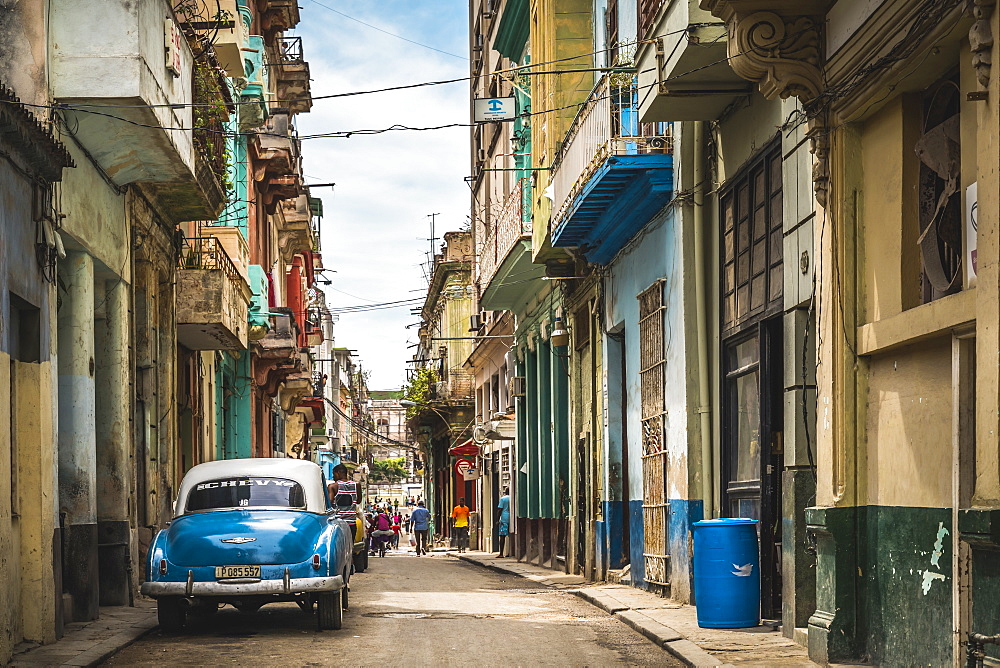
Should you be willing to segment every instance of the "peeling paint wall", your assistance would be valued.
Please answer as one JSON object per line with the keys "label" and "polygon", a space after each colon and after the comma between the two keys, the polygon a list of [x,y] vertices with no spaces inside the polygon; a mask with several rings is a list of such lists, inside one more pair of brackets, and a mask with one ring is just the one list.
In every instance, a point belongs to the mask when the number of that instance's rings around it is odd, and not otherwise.
{"label": "peeling paint wall", "polygon": [[[53,559],[57,529],[55,468],[54,337],[51,325],[55,307],[54,286],[44,278],[36,258],[35,242],[36,226],[32,218],[32,186],[9,167],[7,161],[0,161],[0,338],[0,664],[9,660],[14,646],[22,641],[51,642],[57,637],[56,578]],[[15,328],[14,311],[25,306],[37,308],[38,330]],[[37,360],[24,362],[26,345],[37,346]]]}
{"label": "peeling paint wall", "polygon": [[[688,268],[683,251],[686,233],[682,217],[671,207],[655,217],[609,266],[605,284],[606,322],[615,327],[622,326],[625,338],[627,410],[625,432],[628,436],[630,512],[638,517],[641,531],[642,503],[644,498],[642,460],[642,428],[640,396],[639,294],[659,279],[665,279],[665,400],[666,414],[664,441],[668,454],[666,497],[671,505],[668,534],[671,595],[680,600],[690,600],[690,555],[687,544],[691,522],[702,519],[701,501],[699,488],[693,481],[700,476],[700,436],[696,417],[697,391],[696,369],[689,362],[694,356],[694,318],[688,312],[693,302],[693,284],[686,274]],[[631,571],[635,584],[643,583],[643,534],[633,531],[631,546]],[[615,383],[620,383],[620,368],[609,364],[609,374]]]}

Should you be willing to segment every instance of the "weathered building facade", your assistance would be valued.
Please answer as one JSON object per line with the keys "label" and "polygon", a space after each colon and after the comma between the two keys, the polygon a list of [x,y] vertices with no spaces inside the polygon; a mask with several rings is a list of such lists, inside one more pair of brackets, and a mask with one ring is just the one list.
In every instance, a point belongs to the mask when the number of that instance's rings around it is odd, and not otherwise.
{"label": "weathered building facade", "polygon": [[[517,556],[597,578],[619,578],[692,603],[692,523],[705,517],[753,517],[759,521],[762,617],[781,620],[783,633],[807,645],[816,661],[866,660],[885,665],[958,664],[968,632],[993,633],[998,619],[990,564],[997,554],[991,520],[996,511],[996,377],[992,237],[997,219],[997,73],[991,68],[998,18],[992,2],[850,2],[763,3],[738,0],[520,3],[472,3],[473,98],[521,95],[516,121],[477,125],[473,135],[473,215],[481,309],[488,310],[476,335],[513,334],[509,354],[483,337],[468,363],[480,374],[479,421],[491,410],[489,365],[514,364],[516,440],[516,532],[534,533],[563,460],[560,446],[539,448],[531,429],[572,435],[563,499],[570,541],[553,535],[551,553],[519,534]],[[518,187],[535,189],[519,230],[531,230],[531,262],[510,273],[518,257],[497,227]],[[566,371],[568,393],[549,385],[539,350]],[[565,351],[545,342],[557,315],[570,337]],[[556,268],[549,250],[567,248],[568,268]],[[516,143],[518,128],[531,125],[531,147]],[[539,408],[530,397],[543,386],[547,405]]]}
{"label": "weathered building facade", "polygon": [[[19,641],[50,642],[61,636],[64,623],[97,619],[102,605],[131,605],[143,576],[145,551],[156,530],[168,520],[179,477],[194,464],[210,459],[275,453],[272,423],[256,442],[251,402],[253,342],[277,327],[271,311],[294,301],[294,373],[309,375],[308,336],[315,333],[307,313],[317,259],[318,224],[307,202],[305,217],[277,212],[281,201],[304,197],[297,142],[290,127],[275,133],[265,104],[280,101],[286,114],[309,110],[308,67],[283,34],[299,20],[296,5],[282,0],[230,0],[218,3],[48,1],[8,7],[0,21],[0,104],[4,127],[3,283],[0,288],[4,400],[3,456],[11,475],[0,520],[0,560],[5,566],[0,659],[6,660]],[[276,176],[253,165],[248,149],[262,129],[287,139],[288,166]],[[262,402],[269,408],[279,392],[289,389],[287,374]],[[281,408],[281,419],[301,420],[291,399]],[[281,263],[253,266],[255,251],[269,263],[281,253]],[[248,191],[251,174],[261,186]]]}

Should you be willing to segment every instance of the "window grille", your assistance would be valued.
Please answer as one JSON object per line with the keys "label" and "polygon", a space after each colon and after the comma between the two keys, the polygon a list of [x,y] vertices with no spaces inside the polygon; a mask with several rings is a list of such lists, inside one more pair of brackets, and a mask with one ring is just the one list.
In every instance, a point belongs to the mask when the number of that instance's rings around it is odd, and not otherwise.
{"label": "window grille", "polygon": [[664,328],[665,308],[665,281],[660,279],[639,295],[640,383],[641,396],[644,544],[645,577],[648,583],[664,586],[669,585],[668,570],[669,501],[666,495],[667,454],[664,441],[667,416],[665,405],[665,373],[666,369]]}

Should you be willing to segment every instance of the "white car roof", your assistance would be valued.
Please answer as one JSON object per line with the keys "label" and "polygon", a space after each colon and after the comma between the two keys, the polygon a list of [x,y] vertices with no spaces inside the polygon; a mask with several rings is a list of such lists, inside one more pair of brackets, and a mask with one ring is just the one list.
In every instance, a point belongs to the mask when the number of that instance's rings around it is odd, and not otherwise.
{"label": "white car roof", "polygon": [[184,514],[185,502],[190,491],[197,484],[208,481],[233,476],[257,476],[290,479],[302,485],[305,495],[307,512],[327,513],[327,504],[321,467],[311,461],[286,458],[247,458],[213,461],[200,464],[193,467],[186,473],[182,481],[174,509],[174,517]]}

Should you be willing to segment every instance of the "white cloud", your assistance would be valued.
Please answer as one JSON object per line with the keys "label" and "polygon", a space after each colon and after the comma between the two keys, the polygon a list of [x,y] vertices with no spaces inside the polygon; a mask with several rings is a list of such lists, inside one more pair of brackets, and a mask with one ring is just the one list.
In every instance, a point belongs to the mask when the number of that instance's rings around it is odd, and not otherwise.
{"label": "white cloud", "polygon": [[[464,226],[469,208],[469,190],[462,178],[469,172],[468,127],[421,132],[403,131],[371,136],[356,135],[348,139],[330,138],[303,141],[304,169],[309,183],[338,183],[334,190],[317,189],[313,194],[324,199],[323,264],[338,273],[327,274],[336,289],[368,300],[384,302],[423,296],[426,286],[420,266],[430,249],[428,214],[438,212],[436,236]],[[314,96],[468,76],[468,63],[359,25],[309,1],[303,3],[299,28],[312,77],[311,90]],[[299,135],[388,127],[393,125],[426,126],[469,121],[467,82],[314,102],[313,112],[297,117]],[[338,345],[357,350],[363,368],[371,371],[370,387],[382,390],[401,386],[405,379],[406,360],[413,354],[406,344],[416,342],[416,328],[404,328],[420,319],[406,308],[343,315],[335,328]],[[380,3],[377,13],[372,3],[323,0],[325,4],[391,32],[458,54],[466,52],[465,20],[466,4],[452,0],[429,3]],[[330,306],[352,306],[366,303],[341,293],[327,291]]]}

